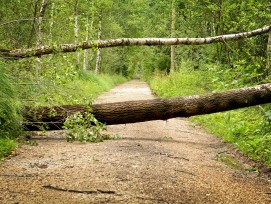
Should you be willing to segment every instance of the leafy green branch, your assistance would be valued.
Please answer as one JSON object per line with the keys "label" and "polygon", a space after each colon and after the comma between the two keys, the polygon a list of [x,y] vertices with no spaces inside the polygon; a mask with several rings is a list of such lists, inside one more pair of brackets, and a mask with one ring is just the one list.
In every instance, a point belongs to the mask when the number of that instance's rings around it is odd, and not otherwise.
{"label": "leafy green branch", "polygon": [[77,112],[67,118],[64,124],[64,129],[67,129],[66,136],[67,141],[70,142],[76,141],[85,142],[101,142],[106,139],[110,139],[110,135],[106,134],[104,134],[101,132],[107,130],[107,129],[106,125],[100,122],[96,119],[92,113],[87,112],[83,113]]}

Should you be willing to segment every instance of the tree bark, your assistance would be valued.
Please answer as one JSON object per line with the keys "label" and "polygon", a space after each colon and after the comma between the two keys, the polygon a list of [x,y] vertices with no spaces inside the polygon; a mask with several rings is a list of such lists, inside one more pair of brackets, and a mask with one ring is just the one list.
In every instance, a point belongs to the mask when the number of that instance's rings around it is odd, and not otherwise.
{"label": "tree bark", "polygon": [[211,37],[201,38],[125,38],[106,40],[100,40],[88,42],[84,42],[78,45],[74,44],[62,44],[55,46],[43,46],[35,48],[25,49],[20,49],[4,51],[0,51],[0,57],[9,58],[24,58],[45,55],[62,52],[65,53],[70,52],[74,52],[78,49],[80,49],[103,48],[122,46],[156,46],[187,45],[199,45],[215,43],[223,43],[228,41],[239,40],[244,38],[248,38],[267,33],[271,31],[271,26],[265,26],[265,27],[248,32],[244,32],[235,34],[230,34]]}
{"label": "tree bark", "polygon": [[[95,69],[95,73],[99,73],[101,64],[101,59],[102,55],[101,48],[99,48],[97,49],[96,64]],[[103,15],[99,14],[99,21],[98,36],[98,41],[102,40],[101,39],[102,33],[102,16]]]}
{"label": "tree bark", "polygon": [[[84,58],[83,69],[86,70],[87,70],[88,66],[88,60],[87,49],[85,49],[84,52]],[[86,39],[85,37],[86,43],[88,41],[89,37],[89,21],[87,16],[86,21]]]}
{"label": "tree bark", "polygon": [[[79,44],[78,43],[78,33],[79,29],[78,22],[78,0],[75,0],[74,13],[74,29],[75,45]],[[77,67],[81,66],[80,65],[80,53],[78,52],[76,53]]]}
{"label": "tree bark", "polygon": [[54,19],[54,11],[55,5],[54,1],[52,1],[51,6],[50,22],[49,36],[50,36],[49,40],[49,44],[52,45],[53,43],[53,33]]}
{"label": "tree bark", "polygon": [[38,27],[37,40],[37,47],[40,47],[43,43],[43,30],[42,23],[45,13],[48,1],[49,0],[43,0],[42,3],[39,14],[38,22],[38,26],[36,27]]}
{"label": "tree bark", "polygon": [[[46,9],[48,2],[48,0],[42,0],[42,2],[39,14],[37,26],[38,27],[37,38],[37,46],[38,48],[42,47],[43,41],[43,28],[42,24]],[[36,69],[36,79],[38,82],[39,78],[40,72],[42,66],[42,62],[40,58],[37,58]]]}
{"label": "tree bark", "polygon": [[38,6],[38,2],[40,1],[36,1],[34,8],[34,13],[32,27],[29,37],[28,44],[27,48],[30,48],[31,46],[32,39],[34,35],[36,22],[37,18]]}
{"label": "tree bark", "polygon": [[196,115],[208,114],[213,113],[247,107],[271,102],[271,84],[257,85],[259,86],[238,89],[217,93],[184,97],[180,97],[169,99],[158,99],[150,100],[132,101],[103,104],[95,104],[91,106],[91,108],[81,105],[76,105],[56,106],[51,108],[47,107],[36,107],[38,108],[25,107],[23,114],[26,122],[26,127],[30,130],[37,130],[35,126],[44,123],[48,125],[49,129],[61,129],[67,116],[71,115],[77,112],[92,112],[99,121],[109,125],[116,124],[142,122],[152,120],[164,120],[177,117],[188,117]]}
{"label": "tree bark", "polygon": [[267,46],[267,67],[268,73],[271,73],[271,33],[269,33],[268,41]]}
{"label": "tree bark", "polygon": [[[175,4],[175,0],[172,0],[172,15],[171,30],[171,38],[175,38],[176,37],[175,33],[176,27],[176,13]],[[170,70],[172,73],[175,69],[175,45],[171,45],[171,57]]]}

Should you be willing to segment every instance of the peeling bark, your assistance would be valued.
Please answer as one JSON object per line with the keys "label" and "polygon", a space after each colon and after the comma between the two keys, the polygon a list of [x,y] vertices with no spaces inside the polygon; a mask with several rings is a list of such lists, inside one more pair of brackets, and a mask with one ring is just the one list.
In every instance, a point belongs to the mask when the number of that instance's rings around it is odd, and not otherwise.
{"label": "peeling bark", "polygon": [[267,33],[271,31],[271,26],[265,26],[265,27],[248,32],[244,32],[235,34],[230,34],[211,37],[201,38],[125,38],[106,40],[100,40],[88,42],[84,42],[78,45],[74,44],[63,44],[55,46],[41,46],[36,48],[26,49],[21,49],[5,51],[0,51],[0,57],[13,58],[24,58],[45,55],[60,52],[74,52],[78,49],[80,49],[103,48],[122,46],[156,46],[187,45],[199,45],[215,43],[223,43],[229,41],[237,40],[245,38],[248,38]]}
{"label": "peeling bark", "polygon": [[81,105],[76,105],[56,106],[51,108],[47,107],[38,107],[34,109],[26,106],[23,114],[26,121],[26,127],[30,130],[38,129],[34,126],[44,123],[48,125],[49,129],[61,129],[66,117],[77,112],[92,112],[99,121],[109,125],[114,124],[119,124],[141,122],[153,120],[165,120],[177,117],[188,117],[196,115],[208,114],[257,105],[271,102],[271,84],[257,85],[259,86],[238,89],[217,93],[184,97],[180,97],[169,99],[158,99],[150,100],[132,101],[103,104],[94,104],[91,108]]}

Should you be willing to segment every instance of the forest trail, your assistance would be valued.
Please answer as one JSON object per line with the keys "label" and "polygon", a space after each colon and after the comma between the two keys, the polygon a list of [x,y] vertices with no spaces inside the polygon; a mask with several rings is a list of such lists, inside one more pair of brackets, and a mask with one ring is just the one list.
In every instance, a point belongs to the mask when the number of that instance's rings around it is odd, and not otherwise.
{"label": "forest trail", "polygon": [[[100,143],[67,143],[63,131],[48,132],[46,136],[35,136],[38,146],[23,146],[18,150],[17,155],[3,162],[0,166],[0,203],[112,203],[164,203],[200,203],[227,203],[266,204],[271,203],[271,181],[258,174],[244,170],[250,168],[249,164],[241,162],[233,168],[218,160],[230,160],[236,151],[213,136],[207,133],[199,127],[192,124],[186,119],[177,118],[166,121],[154,121],[132,124],[108,126],[108,131],[112,134],[119,134],[120,139],[107,141]],[[132,100],[150,99],[154,98],[146,83],[135,80],[121,85],[102,95],[95,102],[102,103]]]}

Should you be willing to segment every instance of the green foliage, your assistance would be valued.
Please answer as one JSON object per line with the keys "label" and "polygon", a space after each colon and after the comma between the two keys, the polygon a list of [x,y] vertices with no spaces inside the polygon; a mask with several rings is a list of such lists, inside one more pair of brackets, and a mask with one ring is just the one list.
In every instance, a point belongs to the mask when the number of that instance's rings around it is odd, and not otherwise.
{"label": "green foliage", "polygon": [[266,122],[265,118],[257,108],[252,107],[238,110],[201,116],[197,116],[192,118],[193,121],[204,126],[216,135],[222,138],[226,141],[235,144],[240,150],[244,152],[252,158],[256,160],[262,161],[267,165],[271,166],[271,136],[270,132],[271,128],[270,123]]}
{"label": "green foliage", "polygon": [[[106,74],[97,75],[90,71],[95,67],[96,49],[86,51],[80,50],[79,55],[75,53],[65,54],[56,54],[36,59],[22,59],[7,63],[11,75],[18,84],[19,96],[23,105],[38,106],[36,105],[90,104],[93,98],[117,84],[123,82],[124,78],[111,73],[119,74],[130,77],[141,77],[147,80],[155,73],[155,79],[150,81],[154,91],[159,95],[166,97],[214,92],[259,83],[263,81],[270,81],[270,69],[266,69],[267,56],[266,52],[267,35],[234,42],[228,42],[203,46],[176,46],[175,65],[187,68],[167,75],[167,79],[163,78],[169,70],[170,62],[170,47],[140,47],[110,48],[102,50],[101,72]],[[102,0],[98,1],[78,1],[78,42],[96,40],[99,27],[99,21],[102,20],[102,39],[107,39],[127,37],[171,37],[171,7],[167,0],[154,1],[150,0],[136,0],[132,1],[112,0]],[[183,37],[200,37],[220,35],[254,29],[270,23],[271,15],[270,1],[259,0],[237,1],[226,0],[222,1],[204,0],[176,0],[176,36]],[[0,3],[0,49],[29,48],[37,45],[37,21],[42,1],[23,0],[20,5],[17,1],[3,0]],[[74,2],[62,0],[48,1],[42,26],[43,45],[51,45],[71,43],[75,42]],[[0,136],[15,136],[20,124],[17,110],[16,93],[7,90],[14,89],[9,83],[2,84],[7,78],[0,71],[0,96],[0,107],[1,129]],[[268,109],[262,116],[265,122],[259,122],[261,131],[263,126],[268,126],[270,117]],[[88,71],[82,71],[83,64]],[[4,88],[7,84],[9,88]],[[9,97],[5,97],[8,92]],[[221,115],[222,120],[225,116]]]}
{"label": "green foliage", "polygon": [[[192,121],[202,125],[214,134],[235,145],[253,159],[264,162],[266,165],[271,166],[271,116],[270,105],[264,105],[266,106],[253,107],[213,114],[192,117]],[[205,93],[215,92],[249,85],[248,83],[253,84],[255,83],[253,74],[243,76],[243,75],[239,73],[251,68],[246,67],[234,69],[227,69],[222,66],[212,65],[204,65],[205,70],[195,70],[191,69],[190,62],[181,67],[179,72],[174,72],[167,76],[159,74],[153,77],[150,83],[152,90],[158,95],[162,97],[184,96]],[[259,81],[262,80],[259,76]]]}
{"label": "green foliage", "polygon": [[16,92],[15,91],[15,87],[12,86],[11,81],[8,77],[4,68],[5,65],[1,62],[0,63],[0,159],[3,157],[8,155],[11,151],[17,147],[17,143],[14,139],[14,138],[19,136],[21,132],[21,118],[19,114],[19,104]]}
{"label": "green foliage", "polygon": [[87,113],[77,113],[67,118],[64,124],[64,128],[67,129],[66,136],[68,142],[78,141],[83,142],[101,142],[105,139],[110,139],[110,136],[101,132],[106,130],[106,128],[105,124],[101,123],[95,118],[93,114],[89,113],[85,112]]}
{"label": "green foliage", "polygon": [[20,134],[21,126],[21,118],[19,112],[19,103],[15,89],[15,87],[13,87],[12,83],[8,76],[7,76],[5,68],[4,70],[4,65],[0,60],[0,138],[12,137],[16,137]]}
{"label": "green foliage", "polygon": [[218,154],[215,158],[215,160],[222,162],[226,165],[230,167],[231,168],[240,170],[244,170],[245,168],[237,161],[235,157],[225,154]]}
{"label": "green foliage", "polygon": [[15,149],[16,147],[17,149],[17,142],[15,140],[8,138],[0,138],[0,159],[2,159],[4,157],[9,155],[11,151]]}
{"label": "green foliage", "polygon": [[[150,85],[154,93],[161,97],[168,98],[170,97],[183,96],[201,94],[205,93],[209,88],[208,82],[210,81],[210,77],[208,73],[209,72],[201,71],[203,70],[193,71],[193,70],[190,62],[187,62],[183,63],[184,68],[185,67],[189,67],[186,69],[180,68],[180,71],[176,72],[172,72],[171,74],[167,75],[164,74],[160,72],[155,73],[154,76],[150,82]],[[194,79],[196,78],[197,80]]]}
{"label": "green foliage", "polygon": [[[35,82],[21,86],[21,91],[19,96],[23,99],[26,105],[36,106],[40,105],[47,106],[54,105],[81,104],[85,104],[89,105],[93,100],[96,97],[100,94],[121,83],[125,82],[127,79],[121,75],[111,74],[113,75],[105,74],[96,74],[90,71],[80,70],[69,76],[65,75],[57,77],[57,79],[53,78],[49,80],[47,77],[36,83]],[[66,73],[74,72],[71,70]],[[31,100],[33,98],[36,100]]]}

